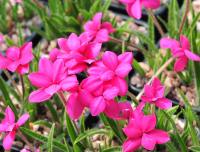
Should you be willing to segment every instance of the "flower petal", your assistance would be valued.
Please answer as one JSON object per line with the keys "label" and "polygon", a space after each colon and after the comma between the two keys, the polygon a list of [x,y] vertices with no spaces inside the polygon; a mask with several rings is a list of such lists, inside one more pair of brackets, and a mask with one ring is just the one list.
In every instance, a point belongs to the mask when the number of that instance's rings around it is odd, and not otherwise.
{"label": "flower petal", "polygon": [[130,139],[126,140],[123,144],[123,152],[131,152],[135,151],[140,147],[141,143],[141,139]]}
{"label": "flower petal", "polygon": [[182,58],[178,58],[175,63],[174,66],[174,71],[179,72],[183,71],[186,67],[188,62],[188,59],[185,57],[180,57]]}
{"label": "flower petal", "polygon": [[166,38],[162,38],[160,41],[160,47],[166,49],[168,48],[171,49],[179,47],[179,42],[173,39],[165,37]]}
{"label": "flower petal", "polygon": [[8,61],[10,60],[6,58],[0,54],[0,69],[6,69],[6,68],[8,65],[10,61]]}
{"label": "flower petal", "polygon": [[36,72],[29,74],[28,77],[31,82],[31,84],[35,86],[40,88],[41,87],[47,87],[51,84],[51,80],[48,78],[50,77],[48,77],[42,73]]}
{"label": "flower petal", "polygon": [[193,60],[191,61],[196,61],[200,62],[200,56],[196,54],[195,54],[192,52],[188,50],[184,50],[184,52],[188,59]]}
{"label": "flower petal", "polygon": [[20,49],[16,47],[11,47],[7,49],[6,52],[6,57],[13,61],[18,60],[20,56]]}
{"label": "flower petal", "polygon": [[44,90],[45,89],[38,89],[40,90],[33,91],[29,96],[29,101],[32,103],[36,103],[43,102],[50,99],[51,97],[51,95],[46,93]]}
{"label": "flower petal", "polygon": [[74,88],[78,87],[78,81],[76,76],[74,75],[70,76],[67,76],[60,84],[63,90],[68,91]]}
{"label": "flower petal", "polygon": [[71,119],[72,118],[74,120],[78,119],[81,115],[84,109],[84,107],[80,102],[78,99],[78,94],[76,93],[72,94],[71,94],[68,99],[66,104],[66,108],[68,113]]}
{"label": "flower petal", "polygon": [[141,144],[145,149],[149,150],[153,150],[155,147],[156,143],[155,139],[151,137],[151,136],[147,134],[143,134]]}
{"label": "flower petal", "polygon": [[151,138],[153,138],[156,142],[158,144],[163,144],[169,141],[170,139],[170,138],[167,132],[163,131],[164,130],[155,129],[153,130],[147,134],[151,136]]}
{"label": "flower petal", "polygon": [[127,7],[127,11],[130,16],[136,18],[136,19],[140,19],[142,16],[142,6],[140,0],[134,0],[136,1],[132,4],[128,4]]}
{"label": "flower petal", "polygon": [[8,123],[11,124],[15,123],[15,116],[11,108],[9,107],[7,107],[5,111],[5,119],[4,117],[3,121]]}
{"label": "flower petal", "polygon": [[29,43],[25,43],[20,49],[21,53],[20,60],[20,64],[23,64],[21,65],[29,63],[34,57],[32,53],[32,42],[27,42]]}
{"label": "flower petal", "polygon": [[114,84],[113,85],[117,87],[119,90],[119,95],[122,96],[126,95],[126,94],[128,90],[128,86],[125,80],[121,78],[117,77],[116,76],[113,82]]}
{"label": "flower petal", "polygon": [[67,39],[65,38],[59,38],[58,41],[58,45],[60,48],[61,49],[65,51],[65,52],[69,52],[69,48],[67,43]]}
{"label": "flower petal", "polygon": [[39,62],[39,72],[40,72],[46,75],[50,78],[52,78],[52,73],[53,65],[51,61],[46,58],[41,58]]}
{"label": "flower petal", "polygon": [[51,95],[51,96],[58,92],[60,90],[61,86],[59,85],[58,85],[55,84],[51,85],[43,90],[46,92],[46,93]]}
{"label": "flower petal", "polygon": [[155,105],[161,109],[164,109],[162,110],[167,109],[168,109],[172,107],[172,101],[168,100],[170,99],[164,98],[160,98],[162,99],[158,99],[155,103]]}
{"label": "flower petal", "polygon": [[132,67],[130,64],[122,63],[118,65],[115,71],[116,75],[117,75],[122,78],[126,77],[130,71],[131,71]]}
{"label": "flower petal", "polygon": [[22,126],[29,118],[31,116],[27,113],[25,114],[24,114],[18,119],[17,124],[18,126]]}
{"label": "flower petal", "polygon": [[16,71],[20,74],[22,75],[29,72],[29,64],[24,64],[26,65],[20,65],[18,66]]}
{"label": "flower petal", "polygon": [[181,35],[180,38],[180,42],[183,49],[186,50],[184,49],[189,50],[190,48],[190,43],[187,37],[183,35]]}
{"label": "flower petal", "polygon": [[143,132],[148,132],[154,129],[156,125],[156,118],[155,114],[151,114],[153,115],[144,115],[142,119],[141,121],[140,119],[141,123],[141,124]]}
{"label": "flower petal", "polygon": [[90,105],[90,109],[92,116],[96,116],[100,114],[102,112],[103,112],[106,106],[106,103],[103,97],[101,95],[100,97],[96,97],[91,103]]}
{"label": "flower petal", "polygon": [[96,37],[94,41],[95,42],[97,42],[101,43],[109,41],[109,34],[107,30],[106,29],[102,29],[98,31],[96,35]]}
{"label": "flower petal", "polygon": [[71,52],[72,51],[77,51],[79,48],[81,44],[80,45],[80,41],[78,37],[75,33],[72,33],[69,37],[67,41],[67,44]]}
{"label": "flower petal", "polygon": [[160,0],[150,0],[152,1],[146,0],[142,0],[142,4],[147,8],[154,9],[158,8],[160,5]]}
{"label": "flower petal", "polygon": [[107,88],[104,92],[103,95],[105,99],[110,100],[115,98],[118,94],[119,93],[119,89],[116,87],[109,87],[111,88]]}
{"label": "flower petal", "polygon": [[11,131],[13,132],[10,132],[4,137],[3,142],[3,146],[5,150],[10,150],[12,146],[13,142],[14,141],[16,132],[15,131]]}
{"label": "flower petal", "polygon": [[118,64],[118,59],[116,54],[110,51],[106,51],[103,55],[102,60],[104,64],[105,65],[111,70],[115,70]]}
{"label": "flower petal", "polygon": [[124,53],[119,55],[118,57],[118,61],[121,63],[125,63],[132,64],[133,60],[133,56],[132,52],[126,52]]}

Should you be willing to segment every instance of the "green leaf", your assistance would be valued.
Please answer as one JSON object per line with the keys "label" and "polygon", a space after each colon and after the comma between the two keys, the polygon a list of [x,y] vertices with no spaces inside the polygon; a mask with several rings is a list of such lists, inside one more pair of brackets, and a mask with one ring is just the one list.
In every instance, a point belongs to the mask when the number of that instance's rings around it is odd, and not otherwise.
{"label": "green leaf", "polygon": [[[42,135],[32,131],[32,130],[22,127],[20,129],[23,134],[25,134],[30,137],[45,144],[47,144],[48,140],[48,137]],[[62,142],[54,139],[53,140],[53,146],[60,150],[64,152],[67,150],[65,145],[61,143]]]}
{"label": "green leaf", "polygon": [[55,126],[55,124],[53,124],[50,131],[47,144],[47,151],[49,152],[53,152],[53,138]]}
{"label": "green leaf", "polygon": [[103,152],[121,152],[122,150],[122,148],[120,147],[112,147],[110,148],[104,149]]}
{"label": "green leaf", "polygon": [[108,9],[111,3],[111,0],[105,0],[105,1],[102,7],[102,12],[104,12],[105,13]]}
{"label": "green leaf", "polygon": [[1,76],[0,78],[0,89],[2,93],[5,100],[5,104],[11,108],[15,115],[16,119],[18,118],[17,111],[17,110],[12,102],[12,100],[10,98],[9,93],[6,86],[7,85],[3,79],[2,78]]}
{"label": "green leaf", "polygon": [[193,152],[200,152],[200,146],[193,146],[191,147],[188,148]]}
{"label": "green leaf", "polygon": [[200,11],[193,19],[191,24],[189,28],[187,29],[186,34],[188,37],[189,35],[190,34],[191,34],[195,28],[197,24],[198,20],[199,22],[200,15]]}
{"label": "green leaf", "polygon": [[104,129],[92,129],[88,130],[80,134],[79,135],[74,142],[74,144],[76,144],[82,140],[88,138],[86,137],[90,137],[96,134],[107,134],[110,132],[108,130]]}

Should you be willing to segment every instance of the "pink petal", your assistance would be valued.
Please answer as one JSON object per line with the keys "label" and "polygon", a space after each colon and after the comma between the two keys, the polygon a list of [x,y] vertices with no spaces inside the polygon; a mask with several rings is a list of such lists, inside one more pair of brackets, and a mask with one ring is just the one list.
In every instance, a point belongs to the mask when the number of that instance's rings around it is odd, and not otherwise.
{"label": "pink petal", "polygon": [[7,69],[12,72],[15,72],[17,69],[20,63],[18,62],[20,61],[12,61],[14,62],[10,62],[7,66]]}
{"label": "pink petal", "polygon": [[24,114],[18,119],[17,124],[18,126],[22,126],[29,118],[31,116],[27,113],[25,114]]}
{"label": "pink petal", "polygon": [[142,130],[141,132],[140,128],[137,128],[131,125],[126,126],[128,127],[123,128],[123,131],[128,138],[132,138],[136,139],[141,138],[142,134]]}
{"label": "pink petal", "polygon": [[69,52],[69,48],[67,43],[67,39],[65,38],[59,38],[58,41],[58,46],[63,50],[66,52]]}
{"label": "pink petal", "polygon": [[8,125],[7,123],[3,124],[0,124],[0,133],[5,132],[7,131]]}
{"label": "pink petal", "polygon": [[118,94],[119,93],[119,89],[116,87],[111,87],[107,89],[106,89],[103,94],[104,98],[108,100],[114,99]]}
{"label": "pink petal", "polygon": [[52,96],[53,95],[59,91],[61,87],[62,86],[54,84],[52,85],[51,85],[43,90],[48,94]]}
{"label": "pink petal", "polygon": [[90,103],[93,102],[94,97],[93,97],[89,91],[85,89],[81,89],[79,92],[78,100],[82,103],[81,104],[87,107],[89,107]]}
{"label": "pink petal", "polygon": [[43,102],[50,99],[51,97],[51,95],[45,92],[44,89],[38,89],[40,90],[33,91],[29,96],[29,101],[32,103],[36,103]]}
{"label": "pink petal", "polygon": [[110,41],[109,40],[109,34],[107,30],[106,29],[102,29],[98,31],[96,35],[96,37],[94,41],[97,42],[101,43],[106,42]]}
{"label": "pink petal", "polygon": [[32,53],[32,42],[27,42],[29,43],[26,43],[20,48],[21,54],[20,60],[20,64],[26,64],[30,62],[34,57]]}
{"label": "pink petal", "polygon": [[148,132],[154,129],[156,125],[156,118],[155,114],[151,114],[153,115],[144,115],[141,121],[141,125],[143,130],[143,132]]}
{"label": "pink petal", "polygon": [[174,66],[174,71],[179,72],[183,71],[186,67],[188,62],[188,59],[185,57],[181,57],[183,58],[178,58],[175,63]]}
{"label": "pink petal", "polygon": [[46,58],[41,58],[39,62],[39,72],[40,72],[46,75],[50,78],[52,78],[52,73],[53,65],[51,61]]}
{"label": "pink petal", "polygon": [[123,152],[132,152],[137,150],[137,148],[138,150],[141,144],[141,139],[129,139],[127,140],[123,143]]}
{"label": "pink petal", "polygon": [[18,66],[16,71],[20,74],[22,75],[29,72],[29,64],[24,64],[26,65],[20,65]]}
{"label": "pink petal", "polygon": [[125,80],[118,77],[115,77],[114,82],[113,80],[114,86],[116,86],[119,90],[119,95],[122,96],[126,95],[126,94],[128,90],[128,86]]}
{"label": "pink petal", "polygon": [[114,70],[115,70],[118,64],[118,59],[116,54],[110,51],[106,51],[103,55],[102,60],[105,66],[106,65],[109,69]]}
{"label": "pink petal", "polygon": [[5,117],[3,121],[9,123],[10,124],[15,123],[15,116],[11,108],[9,107],[7,107],[5,111]]}
{"label": "pink petal", "polygon": [[153,150],[155,147],[156,142],[154,138],[153,139],[150,135],[146,134],[143,134],[141,144],[145,149],[149,150]]}
{"label": "pink petal", "polygon": [[[112,100],[108,100],[107,102],[106,100],[106,107],[104,111],[104,112],[109,118],[119,120],[120,118],[120,112],[119,105],[116,101]],[[113,108],[110,108],[111,107]]]}
{"label": "pink petal", "polygon": [[100,28],[101,22],[101,21],[103,14],[100,12],[98,12],[98,14],[97,12],[93,18],[94,25],[96,28]]}
{"label": "pink petal", "polygon": [[10,150],[12,146],[13,142],[14,141],[16,132],[15,131],[11,131],[13,132],[10,132],[4,137],[3,142],[3,146],[5,150]]}
{"label": "pink petal", "polygon": [[12,60],[13,61],[18,60],[20,56],[20,49],[16,47],[11,47],[7,49],[6,53],[6,57]]}
{"label": "pink petal", "polygon": [[101,43],[92,43],[88,46],[87,50],[88,49],[86,53],[86,57],[89,59],[94,59],[99,55],[102,45]]}
{"label": "pink petal", "polygon": [[103,112],[106,106],[106,103],[103,97],[101,95],[100,97],[96,97],[91,103],[90,105],[90,109],[92,116],[96,116],[100,114],[102,112]]}
{"label": "pink petal", "polygon": [[103,24],[102,22],[101,28],[103,29],[105,29],[109,32],[107,33],[111,33],[115,32],[115,30],[110,22],[105,22]]}
{"label": "pink petal", "polygon": [[157,9],[160,5],[160,0],[142,0],[142,4],[147,8],[153,9]]}
{"label": "pink petal", "polygon": [[183,35],[181,35],[180,38],[180,42],[183,49],[186,50],[184,49],[189,50],[190,48],[190,43],[187,37]]}
{"label": "pink petal", "polygon": [[119,55],[118,57],[118,61],[121,63],[125,63],[132,64],[133,60],[133,56],[132,52],[126,52],[124,53]]}
{"label": "pink petal", "polygon": [[78,64],[75,66],[69,69],[68,70],[68,74],[71,75],[77,74],[84,71],[85,69],[86,71],[87,65],[86,63],[81,63],[83,64]]}
{"label": "pink petal", "polygon": [[87,90],[92,92],[98,90],[101,86],[103,82],[101,81],[96,77],[91,76],[85,79],[84,80],[82,83],[82,87],[85,89],[87,89]]}
{"label": "pink petal", "polygon": [[179,42],[173,39],[165,37],[166,38],[162,38],[160,41],[160,47],[162,48],[166,48],[164,49],[168,48],[171,49],[179,47]]}
{"label": "pink petal", "polygon": [[53,63],[55,61],[60,53],[59,49],[55,48],[51,50],[49,55],[50,57],[50,59]]}
{"label": "pink petal", "polygon": [[61,85],[63,90],[68,91],[78,86],[78,81],[76,76],[74,75],[70,76],[68,76],[59,84]]}
{"label": "pink petal", "polygon": [[61,79],[63,79],[59,77],[62,77],[62,73],[66,72],[65,71],[64,63],[62,59],[57,59],[53,64],[53,71],[52,76],[53,82],[57,82]]}
{"label": "pink petal", "polygon": [[164,109],[162,110],[167,109],[168,109],[172,107],[172,101],[168,100],[170,99],[164,98],[160,98],[162,99],[158,99],[155,103],[155,105],[161,109]]}
{"label": "pink petal", "polygon": [[136,18],[136,19],[140,19],[142,16],[142,6],[140,0],[135,0],[135,2],[131,4],[128,4],[127,7],[127,11],[130,16]]}
{"label": "pink petal", "polygon": [[144,93],[146,97],[150,99],[154,98],[154,94],[153,89],[151,86],[146,84],[144,88]]}
{"label": "pink petal", "polygon": [[0,69],[6,69],[6,68],[9,63],[9,59],[6,58],[0,54]]}
{"label": "pink petal", "polygon": [[78,99],[78,95],[79,94],[75,93],[70,95],[66,104],[66,108],[68,113],[71,119],[72,118],[74,120],[78,119],[81,115],[84,109],[84,107],[80,102]]}
{"label": "pink petal", "polygon": [[47,87],[51,84],[51,80],[48,78],[50,77],[48,77],[42,73],[36,72],[29,74],[28,77],[31,82],[31,84],[35,86],[40,88],[41,87]]}
{"label": "pink petal", "polygon": [[191,61],[196,61],[200,62],[200,56],[196,54],[195,54],[192,52],[188,50],[184,50],[184,52],[188,59],[193,60]]}
{"label": "pink petal", "polygon": [[116,75],[117,75],[122,78],[125,78],[131,70],[132,68],[132,66],[130,64],[122,63],[118,65],[115,71]]}
{"label": "pink petal", "polygon": [[[90,35],[91,33],[90,32],[96,32],[97,29],[99,28],[95,26],[93,21],[88,21],[84,24],[84,31],[89,32],[89,33],[87,33],[87,36],[88,34],[91,36],[91,35]],[[93,33],[92,33],[92,36],[93,36]],[[90,33],[90,34],[89,34]]]}
{"label": "pink petal", "polygon": [[73,51],[77,51],[80,46],[80,41],[77,35],[73,33],[69,36],[69,37],[67,41],[67,44],[70,50]]}
{"label": "pink petal", "polygon": [[107,81],[112,80],[115,74],[113,71],[109,70],[105,72],[100,75],[100,79],[103,81]]}
{"label": "pink petal", "polygon": [[156,141],[157,144],[163,144],[169,141],[170,139],[170,138],[167,132],[166,132],[162,130],[155,129],[148,133],[149,137],[150,135],[151,137],[152,138]]}

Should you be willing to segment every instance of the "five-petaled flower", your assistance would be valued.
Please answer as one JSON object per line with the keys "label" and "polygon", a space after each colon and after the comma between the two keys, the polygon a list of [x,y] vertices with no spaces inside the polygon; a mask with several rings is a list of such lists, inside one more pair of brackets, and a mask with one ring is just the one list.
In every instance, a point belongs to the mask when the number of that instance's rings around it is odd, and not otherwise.
{"label": "five-petaled flower", "polygon": [[32,42],[27,42],[29,43],[25,43],[22,47],[19,48],[14,46],[7,49],[5,58],[4,56],[0,54],[0,69],[6,69],[12,72],[18,72],[19,74],[23,74],[28,73],[29,69],[29,64],[32,60],[34,57],[32,53]]}
{"label": "five-petaled flower", "polygon": [[174,58],[176,58],[176,61],[174,67],[174,71],[179,72],[183,71],[186,67],[188,63],[188,60],[196,61],[200,62],[200,56],[199,56],[195,54],[190,51],[190,44],[188,38],[183,35],[181,35],[180,38],[180,42],[175,39],[169,38],[162,38],[160,42],[161,49],[162,48],[169,48],[171,51]]}
{"label": "five-petaled flower", "polygon": [[75,75],[68,76],[64,63],[62,59],[59,59],[53,62],[45,58],[41,58],[39,62],[39,70],[40,71],[31,73],[28,77],[32,84],[33,85],[39,88],[38,90],[32,92],[29,97],[29,101],[32,102],[42,102],[49,99],[56,93],[60,91],[67,91],[72,90],[77,87],[78,83],[78,81]]}
{"label": "five-petaled flower", "polygon": [[103,14],[100,12],[96,14],[95,15],[92,20],[88,21],[84,26],[84,32],[85,30],[84,34],[87,34],[90,38],[91,40],[95,42],[99,42],[101,43],[109,41],[109,34],[114,32],[116,30],[111,26],[113,25],[109,22],[105,22],[101,23],[102,17]]}
{"label": "five-petaled flower", "polygon": [[29,114],[24,114],[19,118],[17,122],[15,122],[15,117],[13,112],[10,107],[7,107],[5,111],[5,118],[1,121],[0,126],[0,133],[5,133],[5,136],[3,140],[3,146],[5,150],[10,150],[13,142],[15,138],[16,133],[20,126],[24,125],[24,124],[29,118]]}
{"label": "five-petaled flower", "polygon": [[156,125],[156,118],[155,114],[149,115],[145,115],[137,110],[134,114],[133,118],[131,118],[128,124],[123,130],[126,136],[127,136],[127,140],[124,142],[123,147],[123,152],[132,152],[137,150],[141,146],[148,150],[152,150],[154,149],[156,144],[163,144],[169,141],[170,139],[170,138],[167,132],[163,131],[164,130],[155,129]]}
{"label": "five-petaled flower", "polygon": [[144,90],[144,95],[141,97],[142,101],[146,103],[147,102],[153,104],[154,104],[161,109],[167,109],[172,107],[172,102],[168,99],[164,97],[164,95],[165,87],[163,86],[158,78],[154,78],[151,85],[145,85]]}
{"label": "five-petaled flower", "polygon": [[126,5],[126,9],[129,15],[130,16],[134,18],[139,19],[142,17],[142,6],[143,6],[148,9],[157,9],[160,5],[160,0],[118,0],[121,2],[125,4]]}

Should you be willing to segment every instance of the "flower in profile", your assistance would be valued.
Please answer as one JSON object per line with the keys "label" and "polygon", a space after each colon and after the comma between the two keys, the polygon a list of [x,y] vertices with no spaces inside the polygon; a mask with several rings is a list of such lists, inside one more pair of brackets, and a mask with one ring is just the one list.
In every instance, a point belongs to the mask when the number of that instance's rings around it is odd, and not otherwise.
{"label": "flower in profile", "polygon": [[160,0],[118,0],[121,2],[126,5],[126,9],[129,15],[130,16],[134,18],[139,19],[142,17],[142,6],[143,6],[148,9],[157,9],[160,5]]}
{"label": "flower in profile", "polygon": [[52,62],[49,60],[45,58],[41,58],[39,62],[39,70],[40,71],[31,73],[28,77],[32,84],[33,85],[39,88],[38,90],[32,92],[29,96],[29,101],[32,102],[42,102],[49,99],[56,93],[60,91],[68,91],[72,90],[77,87],[78,83],[78,81],[75,75],[68,76],[66,69],[66,68],[62,59],[57,59],[56,61]]}
{"label": "flower in profile", "polygon": [[68,74],[76,74],[81,72],[85,70],[88,66],[88,64],[90,64],[95,61],[96,57],[98,56],[101,49],[101,43],[98,43],[90,42],[85,34],[84,36],[83,34],[78,37],[76,34],[72,33],[68,38],[62,38],[58,39],[58,44],[60,48],[60,51],[59,49],[55,49],[51,51],[50,55],[50,59],[53,61],[57,59],[63,59],[67,68],[68,72]]}
{"label": "flower in profile", "polygon": [[172,102],[168,99],[164,97],[164,93],[165,89],[164,86],[163,86],[158,78],[154,78],[154,79],[150,85],[145,85],[144,90],[144,94],[141,98],[143,102],[147,102],[151,104],[155,104],[158,108],[163,109],[167,109],[172,107]]}
{"label": "flower in profile", "polygon": [[6,69],[12,72],[18,72],[19,74],[23,74],[28,73],[29,69],[29,64],[32,60],[34,57],[32,53],[32,44],[33,43],[29,42],[27,43],[26,43],[21,47],[20,48],[16,47],[12,47],[8,48],[6,52],[6,56],[4,56],[0,54],[0,69]]}
{"label": "flower in profile", "polygon": [[[106,51],[103,55],[102,60],[96,62],[89,68],[88,72],[90,76],[94,78],[92,83],[91,86],[97,84],[101,81],[108,86],[109,85],[114,86],[116,91],[118,88],[118,91],[119,95],[123,96],[126,95],[128,88],[125,78],[128,74],[132,68],[131,63],[132,65],[133,56],[131,52],[127,52],[122,54],[118,56],[114,53],[110,51]],[[97,82],[95,82],[95,78]]]}
{"label": "flower in profile", "polygon": [[183,35],[181,35],[180,38],[180,42],[175,39],[169,38],[162,38],[160,42],[160,47],[163,48],[168,48],[170,49],[172,54],[175,59],[176,57],[176,61],[174,65],[174,71],[179,72],[183,71],[187,66],[188,62],[188,60],[196,61],[200,62],[200,56],[199,56],[195,54],[190,51],[190,44],[188,38]]}
{"label": "flower in profile", "polygon": [[5,150],[10,150],[13,142],[15,138],[15,136],[20,126],[21,127],[29,118],[29,114],[24,114],[19,118],[17,122],[15,122],[15,117],[13,112],[10,107],[7,107],[5,111],[5,118],[1,121],[0,126],[0,133],[5,133],[5,136],[3,140],[3,146]]}
{"label": "flower in profile", "polygon": [[126,136],[127,136],[127,140],[123,143],[123,152],[131,152],[135,151],[142,146],[143,147],[148,150],[152,150],[154,149],[156,144],[163,144],[169,141],[170,139],[170,138],[167,132],[163,131],[164,130],[155,129],[156,125],[156,118],[155,114],[149,115],[145,115],[141,112],[137,112],[132,119],[131,118],[128,124],[123,130]]}
{"label": "flower in profile", "polygon": [[84,32],[85,30],[84,34],[88,34],[92,41],[96,42],[100,42],[101,43],[109,41],[109,34],[114,32],[115,30],[112,26],[112,24],[108,22],[105,22],[101,23],[102,17],[103,14],[100,12],[98,13],[96,13],[92,20],[88,21],[84,26]]}

